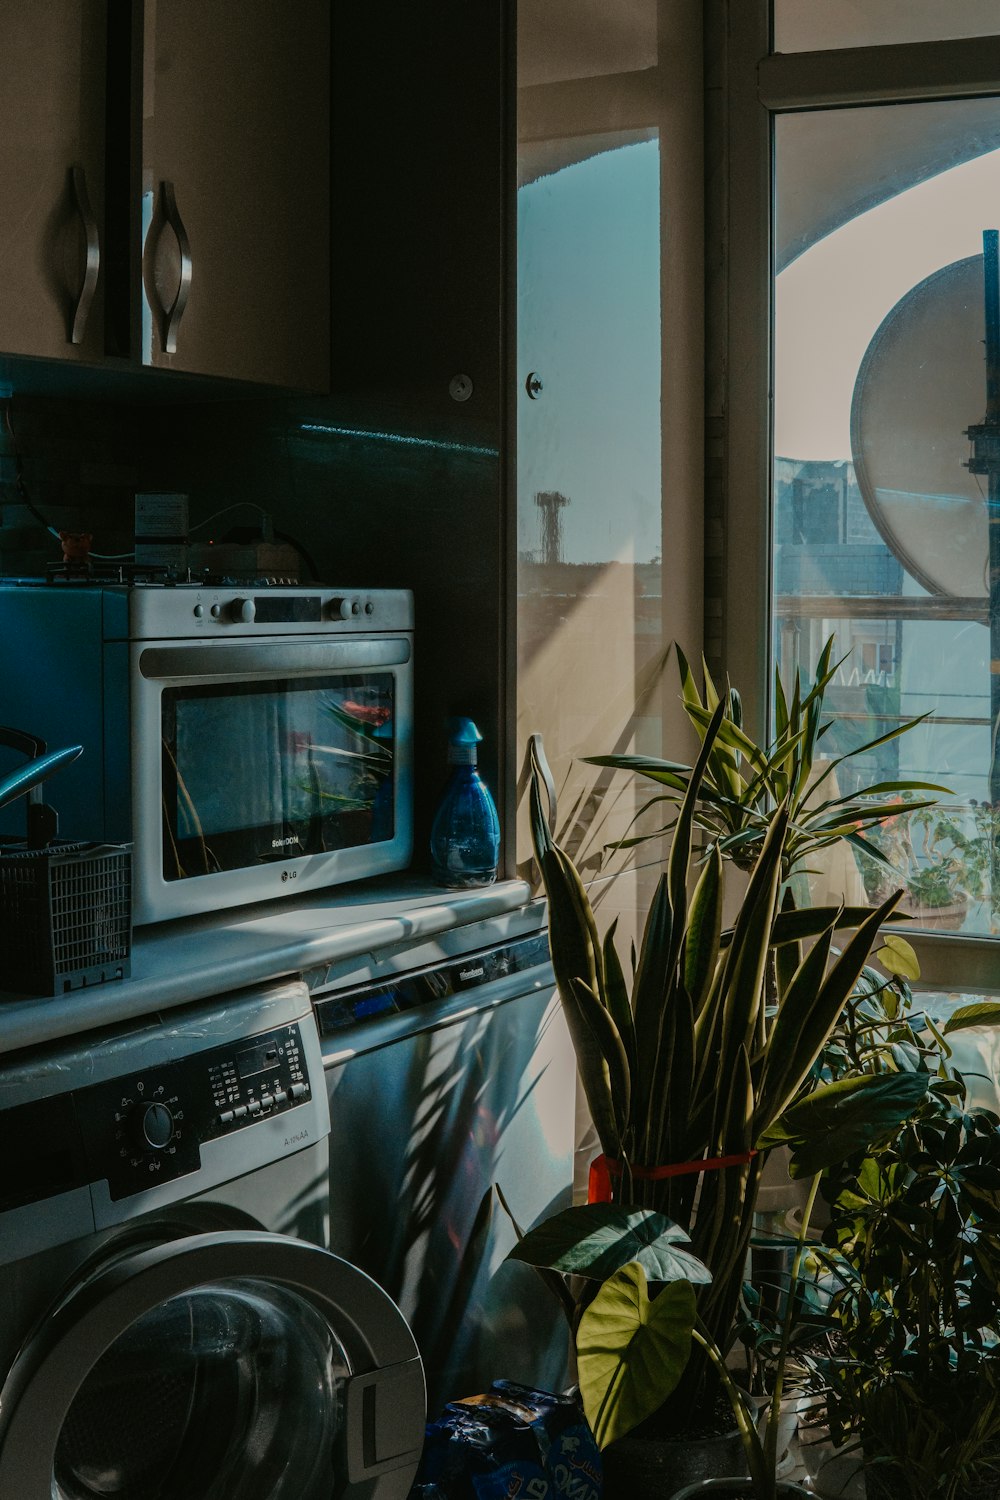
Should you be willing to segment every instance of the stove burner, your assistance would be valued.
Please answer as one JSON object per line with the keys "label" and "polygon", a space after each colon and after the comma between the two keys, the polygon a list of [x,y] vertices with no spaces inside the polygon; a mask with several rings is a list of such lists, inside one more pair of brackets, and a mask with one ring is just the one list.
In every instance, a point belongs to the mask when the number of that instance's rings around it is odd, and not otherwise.
{"label": "stove burner", "polygon": [[[57,586],[114,584],[127,586],[186,587],[300,587],[297,579],[245,573],[170,568],[162,565],[124,561],[102,561],[92,557],[84,560],[64,560],[47,564],[45,582]],[[37,581],[30,579],[5,579],[0,582],[27,584]]]}
{"label": "stove burner", "polygon": [[51,584],[82,583],[116,583],[120,584],[149,583],[167,583],[169,571],[166,567],[125,561],[104,561],[90,557],[81,560],[65,559],[47,564],[46,571],[46,581]]}

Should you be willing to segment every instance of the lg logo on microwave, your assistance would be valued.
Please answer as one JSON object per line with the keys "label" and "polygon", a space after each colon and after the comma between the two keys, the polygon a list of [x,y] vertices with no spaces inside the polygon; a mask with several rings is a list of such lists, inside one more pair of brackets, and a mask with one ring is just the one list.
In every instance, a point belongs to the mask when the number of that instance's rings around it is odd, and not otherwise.
{"label": "lg logo on microwave", "polygon": [[290,880],[295,880],[297,877],[297,871],[293,870],[283,870],[281,873],[281,878],[282,882],[286,882]]}

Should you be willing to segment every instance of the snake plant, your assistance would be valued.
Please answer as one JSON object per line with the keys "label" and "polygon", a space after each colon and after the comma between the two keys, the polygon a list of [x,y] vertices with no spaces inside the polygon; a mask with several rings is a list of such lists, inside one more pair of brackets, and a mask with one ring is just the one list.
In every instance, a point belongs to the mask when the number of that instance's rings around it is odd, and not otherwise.
{"label": "snake plant", "polygon": [[[735,923],[723,932],[724,860],[719,840],[712,846],[689,897],[694,871],[693,835],[700,820],[709,770],[733,745],[733,724],[720,700],[707,718],[698,760],[688,773],[678,807],[669,860],[654,895],[629,983],[615,946],[615,923],[601,939],[585,888],[569,855],[554,841],[543,813],[540,766],[532,759],[531,830],[548,901],[553,966],[576,1051],[580,1075],[603,1152],[612,1165],[614,1202],[659,1211],[691,1235],[690,1251],[708,1267],[712,1280],[698,1290],[698,1318],[707,1338],[724,1350],[731,1339],[750,1238],[757,1184],[767,1151],[766,1134],[800,1093],[901,891],[876,908],[781,910],[781,892],[798,793],[790,783],[775,807],[759,813],[759,844]],[[705,1363],[693,1358],[672,1400],[687,1410],[698,1395]],[[777,1005],[767,1004],[765,976],[771,949],[778,949]],[[667,1165],[688,1168],[681,1174],[656,1178],[644,1174]],[[840,952],[831,946],[837,928],[854,929]],[[731,1160],[723,1169],[701,1170],[697,1164]]]}
{"label": "snake plant", "polygon": [[[796,672],[792,695],[787,699],[777,669],[774,676],[775,736],[769,745],[759,745],[745,732],[740,694],[729,685],[721,696],[705,666],[703,692],[699,692],[691,666],[677,647],[683,707],[703,742],[718,707],[722,710],[710,751],[702,766],[699,795],[693,816],[697,825],[739,868],[750,870],[760,854],[776,807],[786,805],[787,821],[781,852],[781,875],[784,880],[816,851],[844,840],[884,866],[892,866],[883,851],[865,838],[865,831],[900,813],[901,793],[947,793],[949,789],[923,780],[897,779],[876,782],[850,793],[836,793],[836,772],[844,762],[899,738],[922,722],[926,714],[911,719],[849,752],[820,759],[822,740],[836,721],[824,715],[824,695],[846,657],[833,662],[833,636],[823,645],[812,686],[805,688]],[[587,764],[635,772],[664,788],[642,806],[636,820],[657,804],[679,807],[691,782],[693,769],[684,763],[632,755],[587,756]],[[670,823],[654,832],[620,840],[614,847],[627,848],[670,831]],[[935,805],[935,798],[906,801],[907,813]]]}

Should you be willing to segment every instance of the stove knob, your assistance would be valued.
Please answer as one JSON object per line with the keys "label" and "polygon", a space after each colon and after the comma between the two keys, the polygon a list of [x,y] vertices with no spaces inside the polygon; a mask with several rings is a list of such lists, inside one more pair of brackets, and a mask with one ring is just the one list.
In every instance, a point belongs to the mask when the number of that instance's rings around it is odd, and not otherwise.
{"label": "stove knob", "polygon": [[348,598],[336,597],[327,602],[324,613],[329,620],[346,620],[351,618],[354,611],[352,601]]}
{"label": "stove knob", "polygon": [[174,1118],[170,1109],[164,1104],[157,1102],[140,1105],[129,1120],[129,1132],[135,1145],[144,1152],[165,1149],[174,1137]]}
{"label": "stove knob", "polygon": [[229,619],[237,623],[252,623],[256,616],[256,608],[254,599],[235,598],[230,602],[227,612]]}

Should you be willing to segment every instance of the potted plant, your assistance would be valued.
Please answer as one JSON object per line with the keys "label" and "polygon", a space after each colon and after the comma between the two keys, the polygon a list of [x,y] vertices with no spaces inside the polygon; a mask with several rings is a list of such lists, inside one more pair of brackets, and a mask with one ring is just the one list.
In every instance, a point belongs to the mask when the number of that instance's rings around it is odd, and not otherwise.
{"label": "potted plant", "polygon": [[[787,863],[792,791],[763,818],[763,836],[734,924],[723,933],[724,861],[718,844],[709,851],[689,899],[695,864],[692,842],[704,776],[726,726],[726,704],[718,703],[705,729],[701,750],[679,801],[670,856],[649,912],[631,983],[627,984],[611,928],[601,941],[587,895],[571,860],[552,838],[544,817],[538,775],[531,790],[533,836],[549,902],[553,962],[592,1115],[604,1149],[592,1174],[592,1198],[615,1208],[662,1216],[642,1231],[655,1237],[677,1228],[690,1236],[691,1252],[710,1272],[696,1294],[700,1339],[669,1390],[663,1385],[646,1416],[658,1434],[684,1433],[703,1406],[711,1347],[727,1352],[732,1339],[751,1230],[758,1177],[771,1144],[768,1133],[799,1094],[868,957],[880,925],[893,913],[898,892],[877,908],[780,910],[781,874]],[[529,1239],[515,1253],[563,1271],[584,1271],[571,1242],[563,1259]],[[765,976],[771,951],[777,951],[775,1007],[767,1004]],[[840,953],[833,952],[836,929],[856,929]],[[606,1439],[636,1425],[608,1426]],[[624,1242],[622,1225],[607,1231]],[[815,939],[807,954],[801,951],[804,938]],[[580,1240],[593,1227],[581,1219]]]}
{"label": "potted plant", "polygon": [[[735,1420],[736,1443],[730,1447],[727,1475],[677,1489],[678,1500],[711,1488],[732,1499],[772,1500],[806,1492],[778,1481],[778,1439],[787,1360],[793,1344],[801,1267],[820,1170],[837,1155],[872,1142],[912,1112],[927,1087],[926,1077],[912,1074],[851,1077],[822,1085],[790,1108],[772,1127],[767,1142],[789,1148],[792,1176],[810,1175],[809,1191],[794,1245],[794,1258],[769,1363],[773,1377],[763,1421],[753,1400],[732,1378],[723,1351],[699,1319],[694,1288],[708,1285],[710,1272],[689,1252],[686,1234],[659,1213],[601,1204],[570,1208],[522,1236],[512,1256],[552,1273],[585,1278],[588,1285],[575,1299],[562,1292],[571,1309],[582,1401],[602,1450],[647,1418],[679,1382],[693,1346],[703,1351],[713,1365]],[[686,1476],[674,1451],[659,1483],[649,1493],[668,1496]],[[641,1500],[642,1492],[631,1475],[629,1487],[616,1492]],[[650,1296],[650,1280],[661,1285],[657,1296]],[[742,1447],[745,1473],[735,1461]]]}
{"label": "potted plant", "polygon": [[[929,807],[905,796],[897,814],[869,831],[866,838],[868,853],[862,858],[862,874],[869,897],[876,900],[886,889],[888,880],[906,886],[901,908],[921,927],[939,930],[958,930],[965,922],[970,900],[982,900],[989,891],[991,848],[986,848],[986,839],[960,827],[972,810],[939,803]],[[875,865],[869,856],[874,849],[883,861]]]}
{"label": "potted plant", "polygon": [[949,1064],[949,1037],[963,1028],[1000,1019],[1000,1005],[985,1003],[959,1007],[940,1029],[926,1019],[919,1030],[910,1015],[911,997],[885,1011],[878,995],[867,995],[845,1013],[841,1042],[829,1059],[834,1068],[847,1052],[866,1070],[926,1077],[928,1090],[913,1112],[894,1131],[828,1168],[823,1193],[831,1201],[825,1260],[834,1290],[828,1307],[833,1331],[825,1354],[813,1361],[814,1388],[822,1401],[834,1447],[856,1446],[863,1451],[868,1494],[910,1500],[960,1500],[996,1495],[1000,1476],[1000,1121],[990,1110],[966,1110],[964,1080]]}
{"label": "potted plant", "polygon": [[[722,722],[700,777],[701,788],[694,815],[696,826],[739,868],[750,871],[760,854],[774,808],[787,800],[788,824],[781,854],[781,878],[786,882],[814,854],[843,840],[875,862],[890,880],[896,873],[891,858],[865,836],[899,814],[902,801],[910,814],[937,806],[935,800],[916,796],[919,792],[947,793],[947,787],[910,778],[877,781],[850,792],[834,791],[838,771],[845,763],[894,740],[916,727],[928,714],[902,722],[897,727],[843,754],[824,757],[822,742],[834,721],[824,715],[825,694],[846,657],[834,662],[832,635],[822,649],[811,686],[803,686],[797,673],[790,696],[786,696],[778,670],[774,675],[775,736],[767,745],[759,745],[745,732],[740,694],[729,684],[721,694],[704,664],[701,692],[683,652],[677,649],[683,706],[697,734],[703,739],[717,707],[722,704]],[[588,764],[636,772],[661,788],[636,814],[636,821],[653,807],[663,803],[671,812],[678,808],[692,777],[693,767],[684,763],[633,755],[587,756]],[[670,821],[654,832],[620,840],[617,847],[628,848],[671,831]]]}

